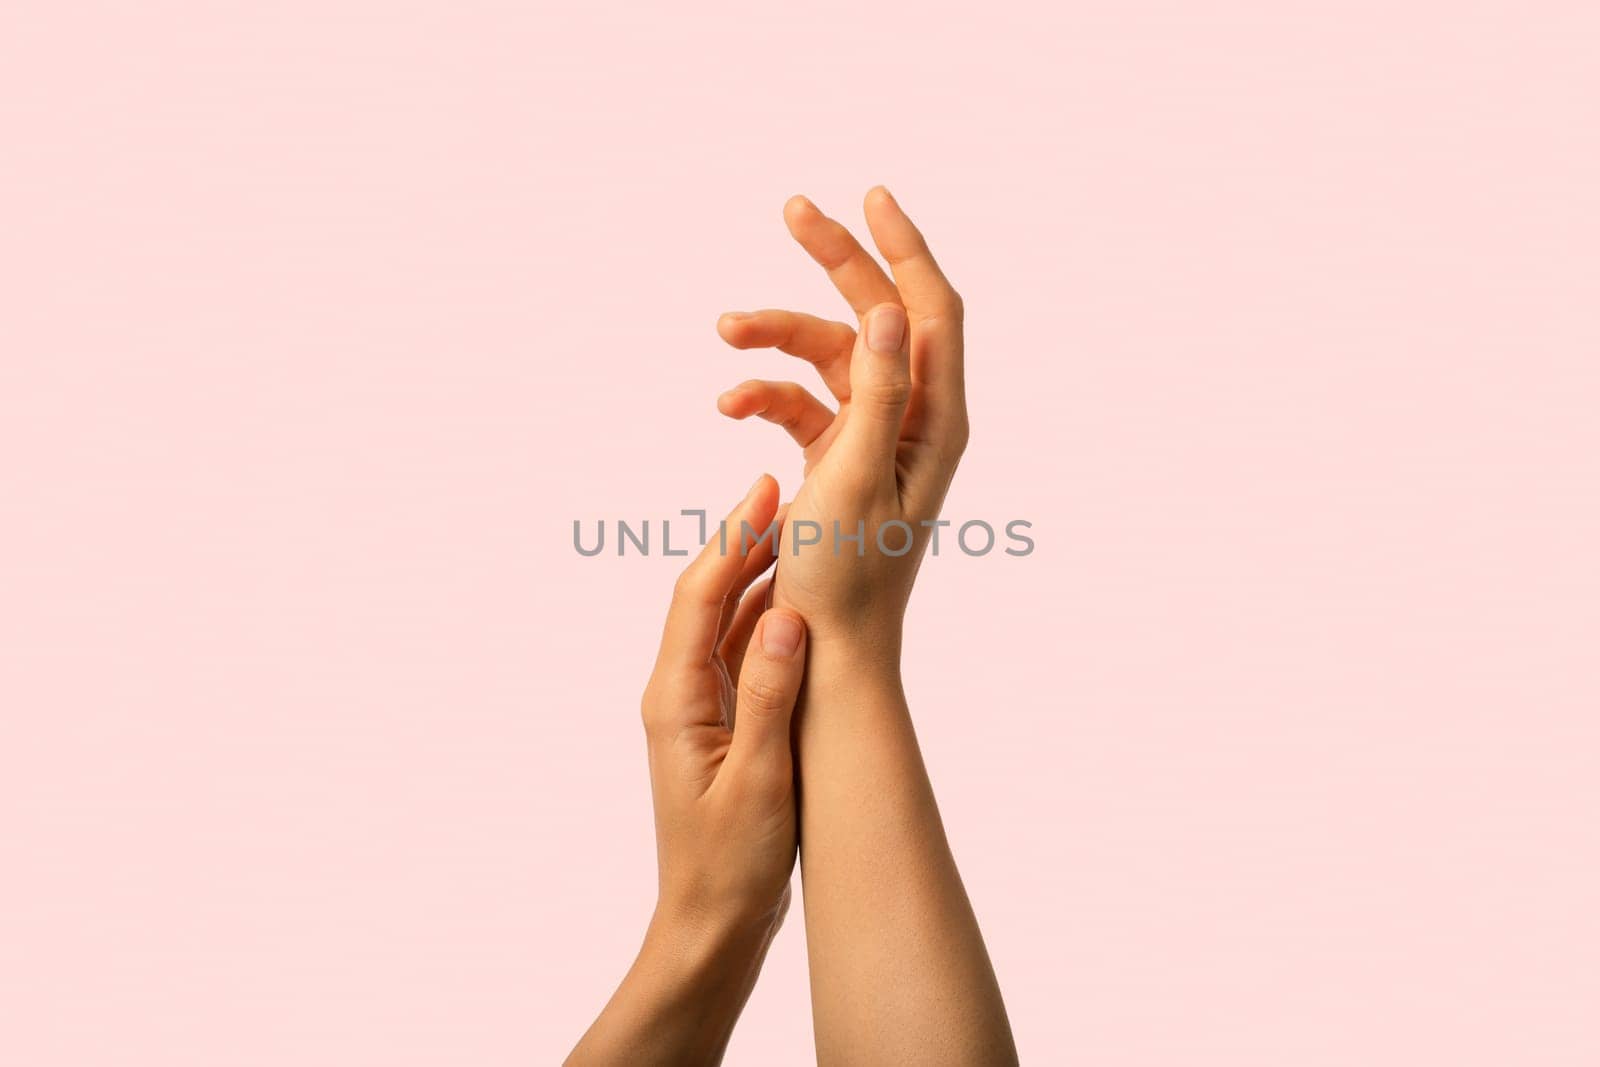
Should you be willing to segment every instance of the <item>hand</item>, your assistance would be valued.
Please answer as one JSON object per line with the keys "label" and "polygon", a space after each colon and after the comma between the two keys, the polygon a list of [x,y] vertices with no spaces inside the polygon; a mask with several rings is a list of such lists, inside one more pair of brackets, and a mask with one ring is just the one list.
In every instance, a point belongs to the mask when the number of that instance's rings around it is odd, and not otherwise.
{"label": "hand", "polygon": [[742,534],[742,526],[764,533],[777,516],[777,483],[763,475],[725,521],[727,551],[716,531],[676,583],[658,657],[642,701],[655,808],[660,882],[658,912],[678,924],[721,927],[775,920],[785,904],[796,851],[793,773],[788,723],[801,684],[806,626],[795,612],[777,609],[764,613],[767,582],[746,597],[744,593],[774,561],[772,538],[754,544]]}
{"label": "hand", "polygon": [[[806,682],[795,733],[804,803],[800,813],[805,914],[818,1063],[1015,1064],[1017,1057],[998,983],[940,819],[899,676],[901,624],[917,567],[968,436],[962,368],[962,303],[932,259],[920,234],[884,189],[866,196],[866,220],[894,281],[845,229],[800,197],[787,203],[784,216],[794,237],[824,268],[859,317],[857,328],[780,310],[721,318],[718,332],[736,348],[774,346],[814,363],[839,405],[836,413],[794,383],[747,382],[719,398],[719,409],[736,419],[758,414],[785,427],[806,452],[806,479],[789,507],[773,601],[800,610],[809,625]],[[833,523],[864,543],[835,542]]]}
{"label": "hand", "polygon": [[768,582],[745,594],[773,561],[772,539],[750,545],[741,535],[742,523],[763,532],[777,515],[777,484],[763,475],[726,521],[727,552],[717,532],[676,583],[657,660],[642,700],[656,821],[659,885],[658,903],[638,957],[607,1006],[567,1060],[568,1065],[717,1063],[785,912],[796,851],[796,816],[789,726],[805,662],[806,629],[798,616],[784,609],[765,610]]}
{"label": "hand", "polygon": [[722,338],[737,348],[775,347],[813,363],[839,405],[836,413],[795,382],[748,381],[721,395],[718,410],[739,420],[756,414],[785,428],[805,452],[805,480],[788,510],[774,602],[795,608],[808,620],[815,642],[864,643],[897,656],[900,625],[920,558],[938,528],[933,525],[969,436],[964,387],[962,302],[933,259],[922,236],[888,191],[879,186],[867,194],[864,211],[875,243],[893,272],[893,281],[843,225],[825,216],[805,197],[791,198],[783,212],[791,234],[824,269],[858,316],[858,328],[783,309],[723,315],[717,325]]}

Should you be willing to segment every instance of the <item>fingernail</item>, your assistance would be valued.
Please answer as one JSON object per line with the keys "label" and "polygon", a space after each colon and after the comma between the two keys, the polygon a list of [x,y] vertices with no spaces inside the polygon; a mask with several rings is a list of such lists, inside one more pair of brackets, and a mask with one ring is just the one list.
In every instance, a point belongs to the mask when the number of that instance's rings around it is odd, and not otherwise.
{"label": "fingernail", "polygon": [[785,614],[768,614],[763,627],[763,649],[770,656],[786,659],[792,657],[798,649],[802,635],[801,626],[796,620]]}
{"label": "fingernail", "polygon": [[762,473],[751,486],[746,495],[746,500],[750,499],[768,475]]}
{"label": "fingernail", "polygon": [[870,314],[867,325],[867,343],[870,350],[881,353],[894,353],[900,348],[904,337],[906,322],[905,312],[897,306],[885,306],[876,309]]}

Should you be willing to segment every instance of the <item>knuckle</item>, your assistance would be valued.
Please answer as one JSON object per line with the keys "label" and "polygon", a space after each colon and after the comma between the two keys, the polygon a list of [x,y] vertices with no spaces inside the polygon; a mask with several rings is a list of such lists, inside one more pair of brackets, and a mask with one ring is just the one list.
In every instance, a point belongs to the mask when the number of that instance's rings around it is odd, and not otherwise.
{"label": "knuckle", "polygon": [[877,382],[869,392],[867,398],[868,402],[882,411],[893,413],[903,408],[909,402],[911,391],[911,382],[907,379],[895,378]]}
{"label": "knuckle", "polygon": [[787,758],[781,760],[769,757],[751,761],[743,769],[741,786],[748,796],[779,798],[787,794],[792,787],[793,779],[793,770]]}
{"label": "knuckle", "polygon": [[699,586],[695,569],[692,565],[678,576],[673,585],[671,597],[674,604],[690,603],[696,600]]}
{"label": "knuckle", "polygon": [[640,701],[640,714],[641,722],[647,734],[655,733],[661,720],[660,703],[652,689],[647,689]]}
{"label": "knuckle", "polygon": [[959,324],[964,321],[965,303],[964,299],[959,292],[952,288],[948,294],[946,312],[949,318],[954,322]]}
{"label": "knuckle", "polygon": [[918,326],[929,332],[952,329],[959,330],[964,321],[965,311],[963,298],[953,290],[930,297],[926,308],[917,320]]}
{"label": "knuckle", "polygon": [[956,424],[952,432],[950,444],[952,454],[957,458],[964,455],[970,443],[971,432],[968,418],[964,414]]}
{"label": "knuckle", "polygon": [[746,708],[759,714],[780,712],[788,706],[789,700],[787,688],[767,677],[751,676],[744,681],[742,689]]}
{"label": "knuckle", "polygon": [[774,391],[774,402],[764,414],[771,421],[786,429],[793,429],[800,423],[802,414],[803,391],[796,383],[785,383]]}

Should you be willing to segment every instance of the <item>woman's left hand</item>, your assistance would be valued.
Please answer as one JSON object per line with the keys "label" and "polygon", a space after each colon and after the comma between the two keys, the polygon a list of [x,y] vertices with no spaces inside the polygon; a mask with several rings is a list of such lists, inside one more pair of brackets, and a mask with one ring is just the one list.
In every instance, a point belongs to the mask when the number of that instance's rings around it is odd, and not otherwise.
{"label": "woman's left hand", "polygon": [[768,530],[778,511],[776,482],[763,475],[725,521],[726,540],[715,532],[675,585],[658,656],[642,702],[655,812],[659,875],[658,903],[639,956],[609,1003],[568,1059],[568,1065],[717,1063],[787,909],[796,854],[796,814],[789,725],[804,671],[806,628],[798,615],[782,608],[764,611],[768,582],[745,594],[774,561],[773,538],[754,544],[742,534],[745,524],[758,535]]}

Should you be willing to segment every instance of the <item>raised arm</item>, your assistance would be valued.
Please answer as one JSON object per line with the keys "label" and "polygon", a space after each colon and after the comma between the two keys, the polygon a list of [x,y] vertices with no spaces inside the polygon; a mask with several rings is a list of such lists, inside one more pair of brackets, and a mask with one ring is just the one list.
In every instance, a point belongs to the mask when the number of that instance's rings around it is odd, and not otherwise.
{"label": "raised arm", "polygon": [[720,410],[736,419],[758,415],[783,426],[806,451],[807,477],[789,509],[773,600],[807,619],[809,642],[806,682],[796,719],[801,867],[817,1049],[821,1063],[1006,1064],[1017,1060],[1007,1016],[978,925],[948,844],[900,681],[902,619],[915,574],[968,434],[962,364],[962,305],[917,230],[886,189],[870,191],[864,204],[869,228],[892,273],[892,280],[846,229],[797,196],[784,209],[790,232],[828,274],[858,316],[858,328],[781,310],[723,316],[718,331],[734,347],[776,347],[814,363],[837,402],[837,413],[794,383],[747,382],[719,398]]}
{"label": "raised arm", "polygon": [[566,1061],[570,1066],[717,1064],[787,908],[796,851],[790,720],[805,655],[805,626],[793,613],[778,608],[764,613],[765,588],[740,597],[772,562],[771,540],[752,548],[740,535],[741,521],[765,530],[777,508],[777,485],[763,476],[729,518],[726,554],[716,533],[676,584],[656,664],[642,701],[656,822],[659,876],[658,902],[639,954],[614,995]]}

